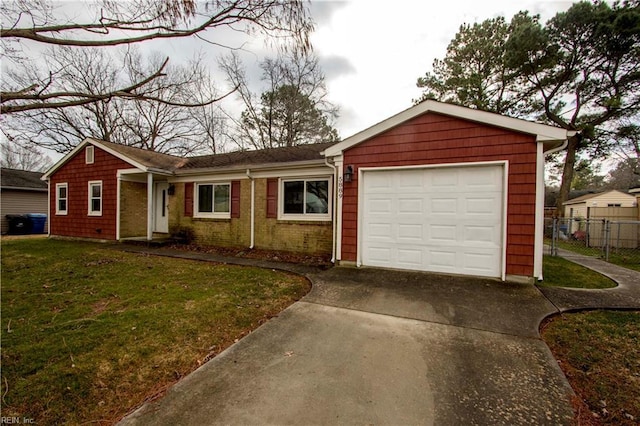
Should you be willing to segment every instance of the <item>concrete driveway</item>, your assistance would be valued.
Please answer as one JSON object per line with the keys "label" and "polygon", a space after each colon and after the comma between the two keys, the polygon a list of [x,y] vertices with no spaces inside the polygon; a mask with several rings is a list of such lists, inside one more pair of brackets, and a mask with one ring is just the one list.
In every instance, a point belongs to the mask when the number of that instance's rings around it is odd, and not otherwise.
{"label": "concrete driveway", "polygon": [[572,391],[547,347],[538,337],[539,319],[558,310],[534,287],[487,280],[379,270],[334,268],[328,271],[309,275],[315,285],[310,294],[175,385],[162,399],[145,405],[122,421],[124,425],[289,424],[489,425],[544,424],[569,424],[573,416],[571,401]]}

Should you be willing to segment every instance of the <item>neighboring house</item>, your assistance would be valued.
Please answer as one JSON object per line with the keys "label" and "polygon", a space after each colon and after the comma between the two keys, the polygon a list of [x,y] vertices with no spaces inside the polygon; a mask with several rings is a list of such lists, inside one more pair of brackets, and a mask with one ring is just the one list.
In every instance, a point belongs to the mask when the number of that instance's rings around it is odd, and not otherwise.
{"label": "neighboring house", "polygon": [[48,213],[48,190],[47,183],[41,180],[43,173],[12,169],[2,168],[0,171],[0,199],[1,233],[6,234],[9,228],[9,224],[6,215],[11,214],[16,215],[20,215],[33,213],[44,214]]}
{"label": "neighboring house", "polygon": [[[605,192],[587,194],[582,196],[571,199],[563,203],[564,207],[564,218],[586,219],[595,218],[618,218],[622,212],[629,211],[637,206],[637,200],[635,196],[631,194],[627,194],[617,190],[603,191]],[[631,215],[636,217],[636,214]]]}
{"label": "neighboring house", "polygon": [[199,244],[330,254],[338,264],[406,269],[531,281],[542,276],[544,196],[544,154],[550,151],[563,149],[573,132],[532,122],[428,100],[336,144],[320,144],[187,158],[179,158],[87,138],[44,175],[51,187],[51,235],[112,240],[132,238],[148,239],[189,230]]}

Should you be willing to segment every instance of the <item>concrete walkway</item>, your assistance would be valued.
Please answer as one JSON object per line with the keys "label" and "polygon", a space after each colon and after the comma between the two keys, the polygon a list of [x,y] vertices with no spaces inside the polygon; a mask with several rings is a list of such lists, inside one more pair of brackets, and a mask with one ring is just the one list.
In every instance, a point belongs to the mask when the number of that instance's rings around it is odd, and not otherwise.
{"label": "concrete walkway", "polygon": [[[131,250],[170,256],[281,269],[306,275],[313,283],[312,291],[302,299],[179,382],[162,399],[146,404],[121,421],[122,425],[239,424],[369,424],[474,425],[570,424],[573,414],[571,403],[572,391],[551,353],[538,334],[539,323],[545,317],[565,309],[575,292],[551,291],[546,298],[535,286],[510,284],[489,280],[384,270],[335,268],[323,271],[313,267],[215,256],[199,253],[135,247]],[[600,297],[586,297],[590,292],[579,292],[590,308]],[[619,289],[611,299],[624,298]],[[625,284],[632,293],[636,287]]]}
{"label": "concrete walkway", "polygon": [[640,272],[619,266],[596,258],[583,255],[558,248],[558,255],[568,260],[586,267],[607,276],[617,283],[617,287],[606,289],[581,289],[550,287],[541,287],[540,291],[555,305],[560,312],[565,312],[586,309],[640,309]]}

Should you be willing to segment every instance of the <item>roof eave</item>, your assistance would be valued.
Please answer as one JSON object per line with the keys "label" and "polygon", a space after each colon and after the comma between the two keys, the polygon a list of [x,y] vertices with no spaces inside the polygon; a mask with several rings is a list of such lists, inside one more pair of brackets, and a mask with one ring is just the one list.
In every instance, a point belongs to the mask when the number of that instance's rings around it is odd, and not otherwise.
{"label": "roof eave", "polygon": [[49,188],[36,188],[26,187],[6,186],[1,186],[0,189],[5,190],[18,190],[22,191],[39,192],[47,192]]}
{"label": "roof eave", "polygon": [[255,164],[242,164],[224,167],[207,167],[190,169],[178,170],[174,173],[177,176],[185,176],[196,175],[206,173],[213,174],[235,172],[244,172],[248,169],[252,171],[265,171],[283,169],[290,169],[303,168],[320,165],[325,165],[324,159],[319,159],[317,160],[313,160],[295,161],[275,163]]}

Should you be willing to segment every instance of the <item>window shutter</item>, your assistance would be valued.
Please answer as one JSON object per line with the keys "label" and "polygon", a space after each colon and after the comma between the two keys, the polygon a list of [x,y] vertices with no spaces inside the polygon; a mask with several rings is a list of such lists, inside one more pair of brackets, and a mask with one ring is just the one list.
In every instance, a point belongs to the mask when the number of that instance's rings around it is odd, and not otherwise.
{"label": "window shutter", "polygon": [[278,178],[268,178],[267,181],[267,197],[266,195],[267,203],[267,211],[266,218],[277,218],[277,209],[278,187]]}
{"label": "window shutter", "polygon": [[231,218],[240,218],[240,202],[241,184],[239,180],[231,181]]}
{"label": "window shutter", "polygon": [[194,182],[186,182],[185,185],[184,209],[184,217],[193,217],[193,209],[194,199],[193,201],[194,193]]}

